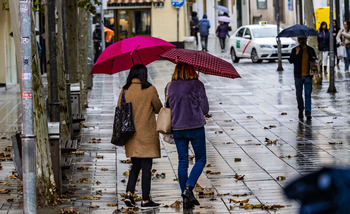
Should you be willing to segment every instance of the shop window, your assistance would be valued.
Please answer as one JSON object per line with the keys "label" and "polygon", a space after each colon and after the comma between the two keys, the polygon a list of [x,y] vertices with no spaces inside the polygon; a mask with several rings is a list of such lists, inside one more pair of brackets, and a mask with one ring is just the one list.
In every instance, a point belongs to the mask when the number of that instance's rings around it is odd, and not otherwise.
{"label": "shop window", "polygon": [[150,11],[133,11],[133,34],[136,35],[150,35],[151,33],[151,18]]}
{"label": "shop window", "polygon": [[257,9],[267,9],[267,0],[257,0]]}

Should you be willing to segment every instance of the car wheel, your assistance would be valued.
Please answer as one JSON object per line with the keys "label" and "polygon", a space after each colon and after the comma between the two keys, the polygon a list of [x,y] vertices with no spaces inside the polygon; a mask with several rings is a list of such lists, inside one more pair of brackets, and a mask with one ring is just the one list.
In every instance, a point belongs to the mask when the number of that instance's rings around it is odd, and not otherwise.
{"label": "car wheel", "polygon": [[251,53],[251,59],[253,63],[261,63],[262,61],[262,60],[258,58],[258,55],[256,49],[253,49]]}
{"label": "car wheel", "polygon": [[234,49],[235,48],[231,48],[231,53],[230,51],[232,62],[234,63],[238,63],[240,59],[237,57]]}

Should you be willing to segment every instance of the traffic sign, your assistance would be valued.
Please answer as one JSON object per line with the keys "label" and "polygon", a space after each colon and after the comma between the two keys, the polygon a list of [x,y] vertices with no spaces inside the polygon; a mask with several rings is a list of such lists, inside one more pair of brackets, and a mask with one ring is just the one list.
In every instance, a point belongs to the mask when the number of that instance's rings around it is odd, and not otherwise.
{"label": "traffic sign", "polygon": [[180,8],[184,5],[185,1],[186,0],[171,0],[171,2],[172,6],[176,8]]}

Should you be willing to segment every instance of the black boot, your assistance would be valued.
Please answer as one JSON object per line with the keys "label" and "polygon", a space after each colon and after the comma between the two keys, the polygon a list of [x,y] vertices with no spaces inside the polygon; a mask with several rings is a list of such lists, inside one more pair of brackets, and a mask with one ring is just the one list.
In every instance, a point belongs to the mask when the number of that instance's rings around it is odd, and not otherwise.
{"label": "black boot", "polygon": [[183,209],[192,209],[194,206],[191,202],[189,198],[185,196],[181,196],[183,197]]}
{"label": "black boot", "polygon": [[195,197],[193,193],[193,189],[194,187],[187,185],[186,185],[185,189],[182,195],[184,197],[185,197],[189,198],[190,202],[194,205],[200,205],[200,204],[196,198]]}

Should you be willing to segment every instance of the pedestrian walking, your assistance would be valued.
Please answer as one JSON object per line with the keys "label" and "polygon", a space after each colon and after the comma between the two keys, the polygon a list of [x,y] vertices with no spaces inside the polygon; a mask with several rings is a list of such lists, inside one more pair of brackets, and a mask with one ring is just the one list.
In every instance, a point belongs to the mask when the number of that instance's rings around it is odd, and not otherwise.
{"label": "pedestrian walking", "polygon": [[216,32],[216,33],[218,37],[220,42],[221,50],[222,53],[225,52],[225,42],[226,36],[228,32],[228,25],[225,23],[221,21],[220,20],[220,25],[217,27]]}
{"label": "pedestrian walking", "polygon": [[337,43],[340,45],[345,46],[346,51],[345,66],[345,72],[348,72],[349,70],[350,52],[350,30],[349,32],[350,22],[348,21],[344,21],[344,29],[343,29],[338,32],[337,39]]}
{"label": "pedestrian walking", "polygon": [[101,31],[101,25],[98,23],[95,24],[95,29],[93,33],[94,52],[94,61],[95,63],[101,53],[102,51],[101,44],[102,40]]}
{"label": "pedestrian walking", "polygon": [[333,33],[334,49],[334,54],[336,66],[338,71],[340,70],[339,63],[340,59],[338,57],[337,53],[337,49],[339,46],[339,44],[337,42],[337,35],[340,30],[339,25],[338,27],[338,22],[335,20],[333,20]]}
{"label": "pedestrian walking", "polygon": [[[189,209],[199,204],[198,200],[194,197],[193,190],[202,171],[206,163],[206,142],[204,126],[206,123],[204,116],[209,112],[209,105],[203,83],[198,79],[198,75],[195,71],[194,66],[179,62],[176,66],[175,70],[172,76],[172,80],[168,85],[168,101],[167,105],[171,108],[171,123],[173,131],[173,135],[177,149],[179,162],[178,167],[178,176],[183,198],[183,209]],[[195,155],[195,164],[188,177],[188,171],[189,163],[188,156],[189,142],[191,142]]]}
{"label": "pedestrian walking", "polygon": [[[294,75],[296,92],[296,96],[298,105],[299,115],[298,115],[300,119],[303,119],[303,113],[305,108],[305,115],[307,118],[307,120],[311,120],[312,116],[311,115],[311,103],[312,81],[312,75],[310,75],[310,62],[314,62],[317,58],[315,52],[313,48],[307,45],[307,37],[298,37],[299,46],[293,48],[289,60],[289,62],[294,64]],[[305,107],[304,106],[304,102],[302,93],[304,88]]]}
{"label": "pedestrian walking", "polygon": [[[229,22],[225,22],[225,24],[226,24],[228,29],[227,34],[228,38],[230,38],[229,30],[230,31],[232,31],[232,27],[228,24],[231,24]],[[227,17],[230,17],[228,13],[226,12],[225,11],[223,15]]]}
{"label": "pedestrian walking", "polygon": [[203,51],[207,51],[208,53],[207,45],[208,47],[208,42],[209,28],[211,27],[210,24],[209,19],[208,21],[207,16],[205,13],[203,16],[203,19],[200,20],[198,25],[201,38],[202,50]]}
{"label": "pedestrian walking", "polygon": [[199,25],[199,20],[197,16],[197,12],[193,11],[191,15],[192,15],[192,19],[194,23],[195,28],[194,29],[194,35],[192,36],[195,36],[196,41],[196,45],[198,45],[198,34],[199,30],[198,23]]}
{"label": "pedestrian walking", "polygon": [[137,64],[132,67],[128,76],[127,81],[123,88],[118,101],[118,105],[120,105],[123,91],[125,91],[125,101],[132,103],[132,116],[135,128],[135,134],[126,142],[125,147],[126,156],[131,158],[132,166],[129,176],[126,191],[125,204],[129,207],[134,207],[135,203],[133,196],[136,184],[140,170],[142,170],[142,198],[141,207],[142,209],[155,208],[159,206],[159,204],[154,202],[150,199],[151,179],[151,171],[153,158],[160,158],[160,148],[159,135],[156,130],[156,120],[155,116],[161,109],[162,105],[155,87],[148,82],[147,77],[147,68],[143,65]]}
{"label": "pedestrian walking", "polygon": [[327,75],[327,60],[329,53],[330,48],[329,47],[330,33],[327,27],[327,23],[326,22],[322,22],[318,31],[318,46],[320,63],[321,75],[322,73],[322,67],[323,65],[323,70],[325,75]]}

